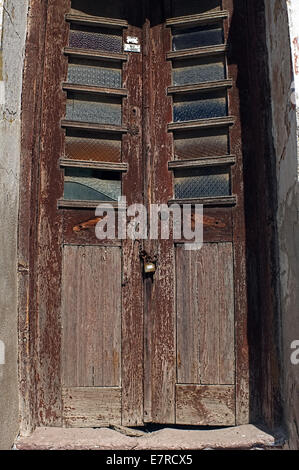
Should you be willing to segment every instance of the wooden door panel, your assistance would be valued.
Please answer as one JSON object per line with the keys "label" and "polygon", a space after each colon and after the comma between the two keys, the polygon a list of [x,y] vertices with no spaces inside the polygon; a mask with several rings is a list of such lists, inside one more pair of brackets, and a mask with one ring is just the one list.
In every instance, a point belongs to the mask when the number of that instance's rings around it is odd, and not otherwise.
{"label": "wooden door panel", "polygon": [[213,385],[209,386],[203,385],[176,385],[176,423],[180,425],[213,426],[232,426],[236,424],[235,415],[235,386],[220,385]]}
{"label": "wooden door panel", "polygon": [[120,386],[121,382],[121,251],[119,247],[79,246],[66,245],[63,250],[62,301],[62,349],[63,353],[62,362],[63,375],[62,380],[64,387],[111,387]]}
{"label": "wooden door panel", "polygon": [[232,243],[206,243],[200,251],[186,251],[183,245],[177,245],[176,250],[177,296],[177,357],[178,383],[187,384],[234,384],[234,321],[233,268]]}
{"label": "wooden door panel", "polygon": [[121,425],[121,388],[116,388],[80,387],[78,388],[68,388],[62,390],[63,414],[63,424],[67,427],[102,427],[112,425]]}

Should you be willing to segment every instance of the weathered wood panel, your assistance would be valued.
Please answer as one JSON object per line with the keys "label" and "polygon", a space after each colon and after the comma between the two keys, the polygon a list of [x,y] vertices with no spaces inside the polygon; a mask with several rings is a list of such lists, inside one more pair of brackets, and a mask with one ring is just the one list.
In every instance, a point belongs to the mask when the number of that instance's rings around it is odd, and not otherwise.
{"label": "weathered wood panel", "polygon": [[183,245],[178,245],[176,249],[177,295],[177,360],[178,382],[185,384],[234,384],[235,380],[234,351],[234,308],[233,285],[233,266],[232,243],[205,243],[200,251],[186,251]]}
{"label": "weathered wood panel", "polygon": [[[122,307],[123,316],[122,321],[122,423],[125,426],[134,426],[143,425],[143,321],[143,298],[142,269],[139,255],[140,247],[140,240],[125,239],[123,243],[123,273],[122,282],[123,286]],[[127,205],[143,203],[143,169],[142,146],[142,94],[143,90],[142,81],[142,54],[134,53],[128,55],[128,60],[123,67],[123,86],[128,89],[129,94],[127,98],[123,100],[123,122],[129,129],[128,134],[123,137],[122,162],[129,164],[129,171],[122,176],[122,193],[127,199]],[[129,25],[124,35],[136,37],[142,45],[142,32],[141,28]],[[138,8],[132,8],[131,3],[126,1],[127,17],[132,25],[137,23],[133,16],[139,14]]]}
{"label": "weathered wood panel", "polygon": [[63,331],[62,349],[63,385],[68,387],[120,386],[121,354],[121,251],[119,247],[65,246],[63,252],[62,323]]}
{"label": "weathered wood panel", "polygon": [[41,125],[39,136],[40,145],[39,162],[39,201],[37,222],[38,240],[35,256],[39,259],[37,264],[38,282],[36,288],[36,301],[38,309],[38,356],[39,369],[37,373],[38,381],[38,388],[37,393],[39,425],[60,425],[61,421],[61,323],[60,319],[61,303],[61,271],[62,255],[61,251],[62,233],[62,214],[57,211],[57,200],[63,195],[63,174],[58,164],[58,160],[63,150],[63,132],[60,125],[60,119],[65,115],[65,97],[61,87],[61,82],[65,81],[67,72],[67,60],[62,51],[67,42],[68,32],[64,18],[70,7],[70,0],[49,0],[47,4],[45,48],[44,57],[43,82]]}
{"label": "weathered wood panel", "polygon": [[233,79],[233,86],[228,92],[229,114],[237,117],[235,124],[230,130],[230,143],[231,153],[236,155],[237,163],[232,168],[232,176],[231,181],[232,193],[238,195],[238,203],[233,209],[233,253],[234,259],[235,313],[236,348],[236,413],[238,425],[249,423],[249,366],[248,323],[248,313],[246,257],[245,196],[243,150],[242,136],[244,132],[244,117],[249,111],[240,108],[240,101],[243,97],[240,92],[245,72],[247,81],[248,67],[248,51],[240,39],[244,26],[248,27],[248,2],[244,0],[237,2],[230,0],[223,0],[223,8],[230,12],[229,19],[224,24],[225,39],[229,45],[228,58],[228,77]]}
{"label": "weathered wood panel", "polygon": [[42,111],[41,103],[44,66],[47,6],[43,0],[32,0],[28,14],[27,37],[24,64],[22,99],[22,121],[20,177],[18,241],[19,282],[18,289],[19,307],[19,363],[21,432],[30,433],[38,423],[38,415],[37,396],[38,384],[36,380],[38,365],[38,359],[37,352],[38,348],[37,293],[36,283],[37,273],[36,267],[37,233],[38,187],[41,115]]}
{"label": "weathered wood panel", "polygon": [[101,388],[87,387],[85,388],[67,388],[62,390],[63,412],[63,424],[67,427],[100,427],[112,425],[121,425],[121,388]]}
{"label": "weathered wood panel", "polygon": [[224,385],[220,386],[188,385],[177,385],[176,390],[176,424],[185,425],[183,424],[202,426],[235,426],[235,387]]}
{"label": "weathered wood panel", "polygon": [[[145,281],[146,285],[145,290],[145,420],[160,423],[175,423],[175,382],[176,376],[175,361],[175,275],[174,271],[175,257],[173,241],[169,240],[150,241],[144,246],[149,255],[158,257],[157,270],[152,280],[149,276]],[[172,121],[172,111],[171,100],[166,93],[167,87],[171,85],[171,64],[165,61],[166,54],[171,48],[171,42],[170,31],[159,23],[151,28],[147,22],[144,31],[147,47],[144,53],[144,84],[145,88],[144,103],[145,122],[144,128],[145,184],[146,204],[167,204],[173,194],[173,175],[168,169],[168,162],[173,159],[172,136],[167,133],[167,124]]]}

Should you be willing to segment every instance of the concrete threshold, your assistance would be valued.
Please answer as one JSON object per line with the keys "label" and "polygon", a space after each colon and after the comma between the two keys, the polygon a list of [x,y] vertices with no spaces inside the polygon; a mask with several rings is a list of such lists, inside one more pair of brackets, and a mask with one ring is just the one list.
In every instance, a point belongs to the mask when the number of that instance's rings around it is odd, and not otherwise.
{"label": "concrete threshold", "polygon": [[149,433],[144,433],[134,429],[123,428],[118,430],[107,428],[67,428],[41,427],[36,429],[30,437],[19,437],[16,442],[14,448],[18,450],[140,450],[203,450],[208,449],[215,450],[220,449],[235,450],[264,449],[281,447],[283,443],[281,436],[269,434],[256,426],[252,425],[245,425],[237,427],[207,430],[191,430],[171,428],[170,427]]}

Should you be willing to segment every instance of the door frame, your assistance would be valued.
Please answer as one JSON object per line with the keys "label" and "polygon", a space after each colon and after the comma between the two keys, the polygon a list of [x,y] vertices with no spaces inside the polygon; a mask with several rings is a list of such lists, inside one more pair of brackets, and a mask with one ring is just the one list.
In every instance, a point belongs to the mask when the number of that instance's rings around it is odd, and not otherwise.
{"label": "door frame", "polygon": [[[275,200],[277,192],[274,181],[273,160],[269,159],[274,151],[269,140],[265,139],[265,135],[270,135],[271,124],[269,104],[270,89],[266,57],[267,51],[264,22],[259,19],[264,13],[262,3],[257,0],[240,0],[232,15],[230,35],[238,35],[240,48],[231,55],[237,62],[231,65],[238,88],[245,89],[241,95],[241,114],[242,130],[236,128],[236,132],[242,132],[245,167],[245,195],[247,254],[239,244],[239,255],[247,258],[247,266],[239,263],[248,279],[249,317],[246,325],[239,316],[239,322],[249,342],[250,360],[249,369],[246,363],[247,348],[243,343],[237,346],[241,354],[245,354],[245,362],[239,357],[240,376],[244,377],[245,388],[241,387],[239,395],[242,404],[242,388],[245,393],[250,372],[250,417],[240,416],[236,424],[260,419],[273,426],[280,420],[281,413],[278,406],[280,389],[279,382],[280,378],[278,350],[276,344],[276,326],[278,319],[277,283],[273,281],[277,266],[277,244],[275,220],[276,212]],[[39,207],[38,200],[40,169],[40,138],[43,108],[43,86],[45,78],[46,38],[51,17],[51,28],[60,27],[64,21],[64,11],[70,0],[61,0],[59,8],[53,8],[53,1],[31,0],[29,13],[23,77],[20,194],[18,238],[19,328],[19,369],[21,432],[25,434],[30,432],[37,426],[45,424],[44,418],[39,416],[39,408],[43,407],[47,425],[60,426],[59,404],[53,406],[59,387],[57,376],[58,359],[54,333],[59,325],[59,319],[46,323],[42,333],[37,312],[37,281],[36,254],[38,247],[38,225]],[[47,354],[56,362],[56,366],[45,361],[41,365],[39,356],[41,334],[46,341]],[[232,10],[233,0],[224,0],[227,9]],[[244,18],[249,18],[247,34],[244,34]],[[231,102],[232,106],[238,107],[238,96],[234,96]],[[263,98],[255,92],[257,86],[262,86]],[[251,92],[254,99],[247,103],[245,95]],[[264,52],[260,58],[255,54],[256,50]],[[242,219],[239,230],[245,230]],[[263,404],[259,408],[257,396]],[[262,116],[258,123],[256,115]],[[256,188],[254,195],[250,188]],[[272,361],[267,361],[270,353]],[[267,222],[270,217],[271,225]]]}

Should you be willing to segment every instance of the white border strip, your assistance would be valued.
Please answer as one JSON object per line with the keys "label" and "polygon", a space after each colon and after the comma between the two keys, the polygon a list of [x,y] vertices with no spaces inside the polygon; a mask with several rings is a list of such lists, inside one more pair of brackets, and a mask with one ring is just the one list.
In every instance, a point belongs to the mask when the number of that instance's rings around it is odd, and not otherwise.
{"label": "white border strip", "polygon": [[3,6],[4,0],[0,0],[0,50],[2,47],[2,37],[3,21]]}

